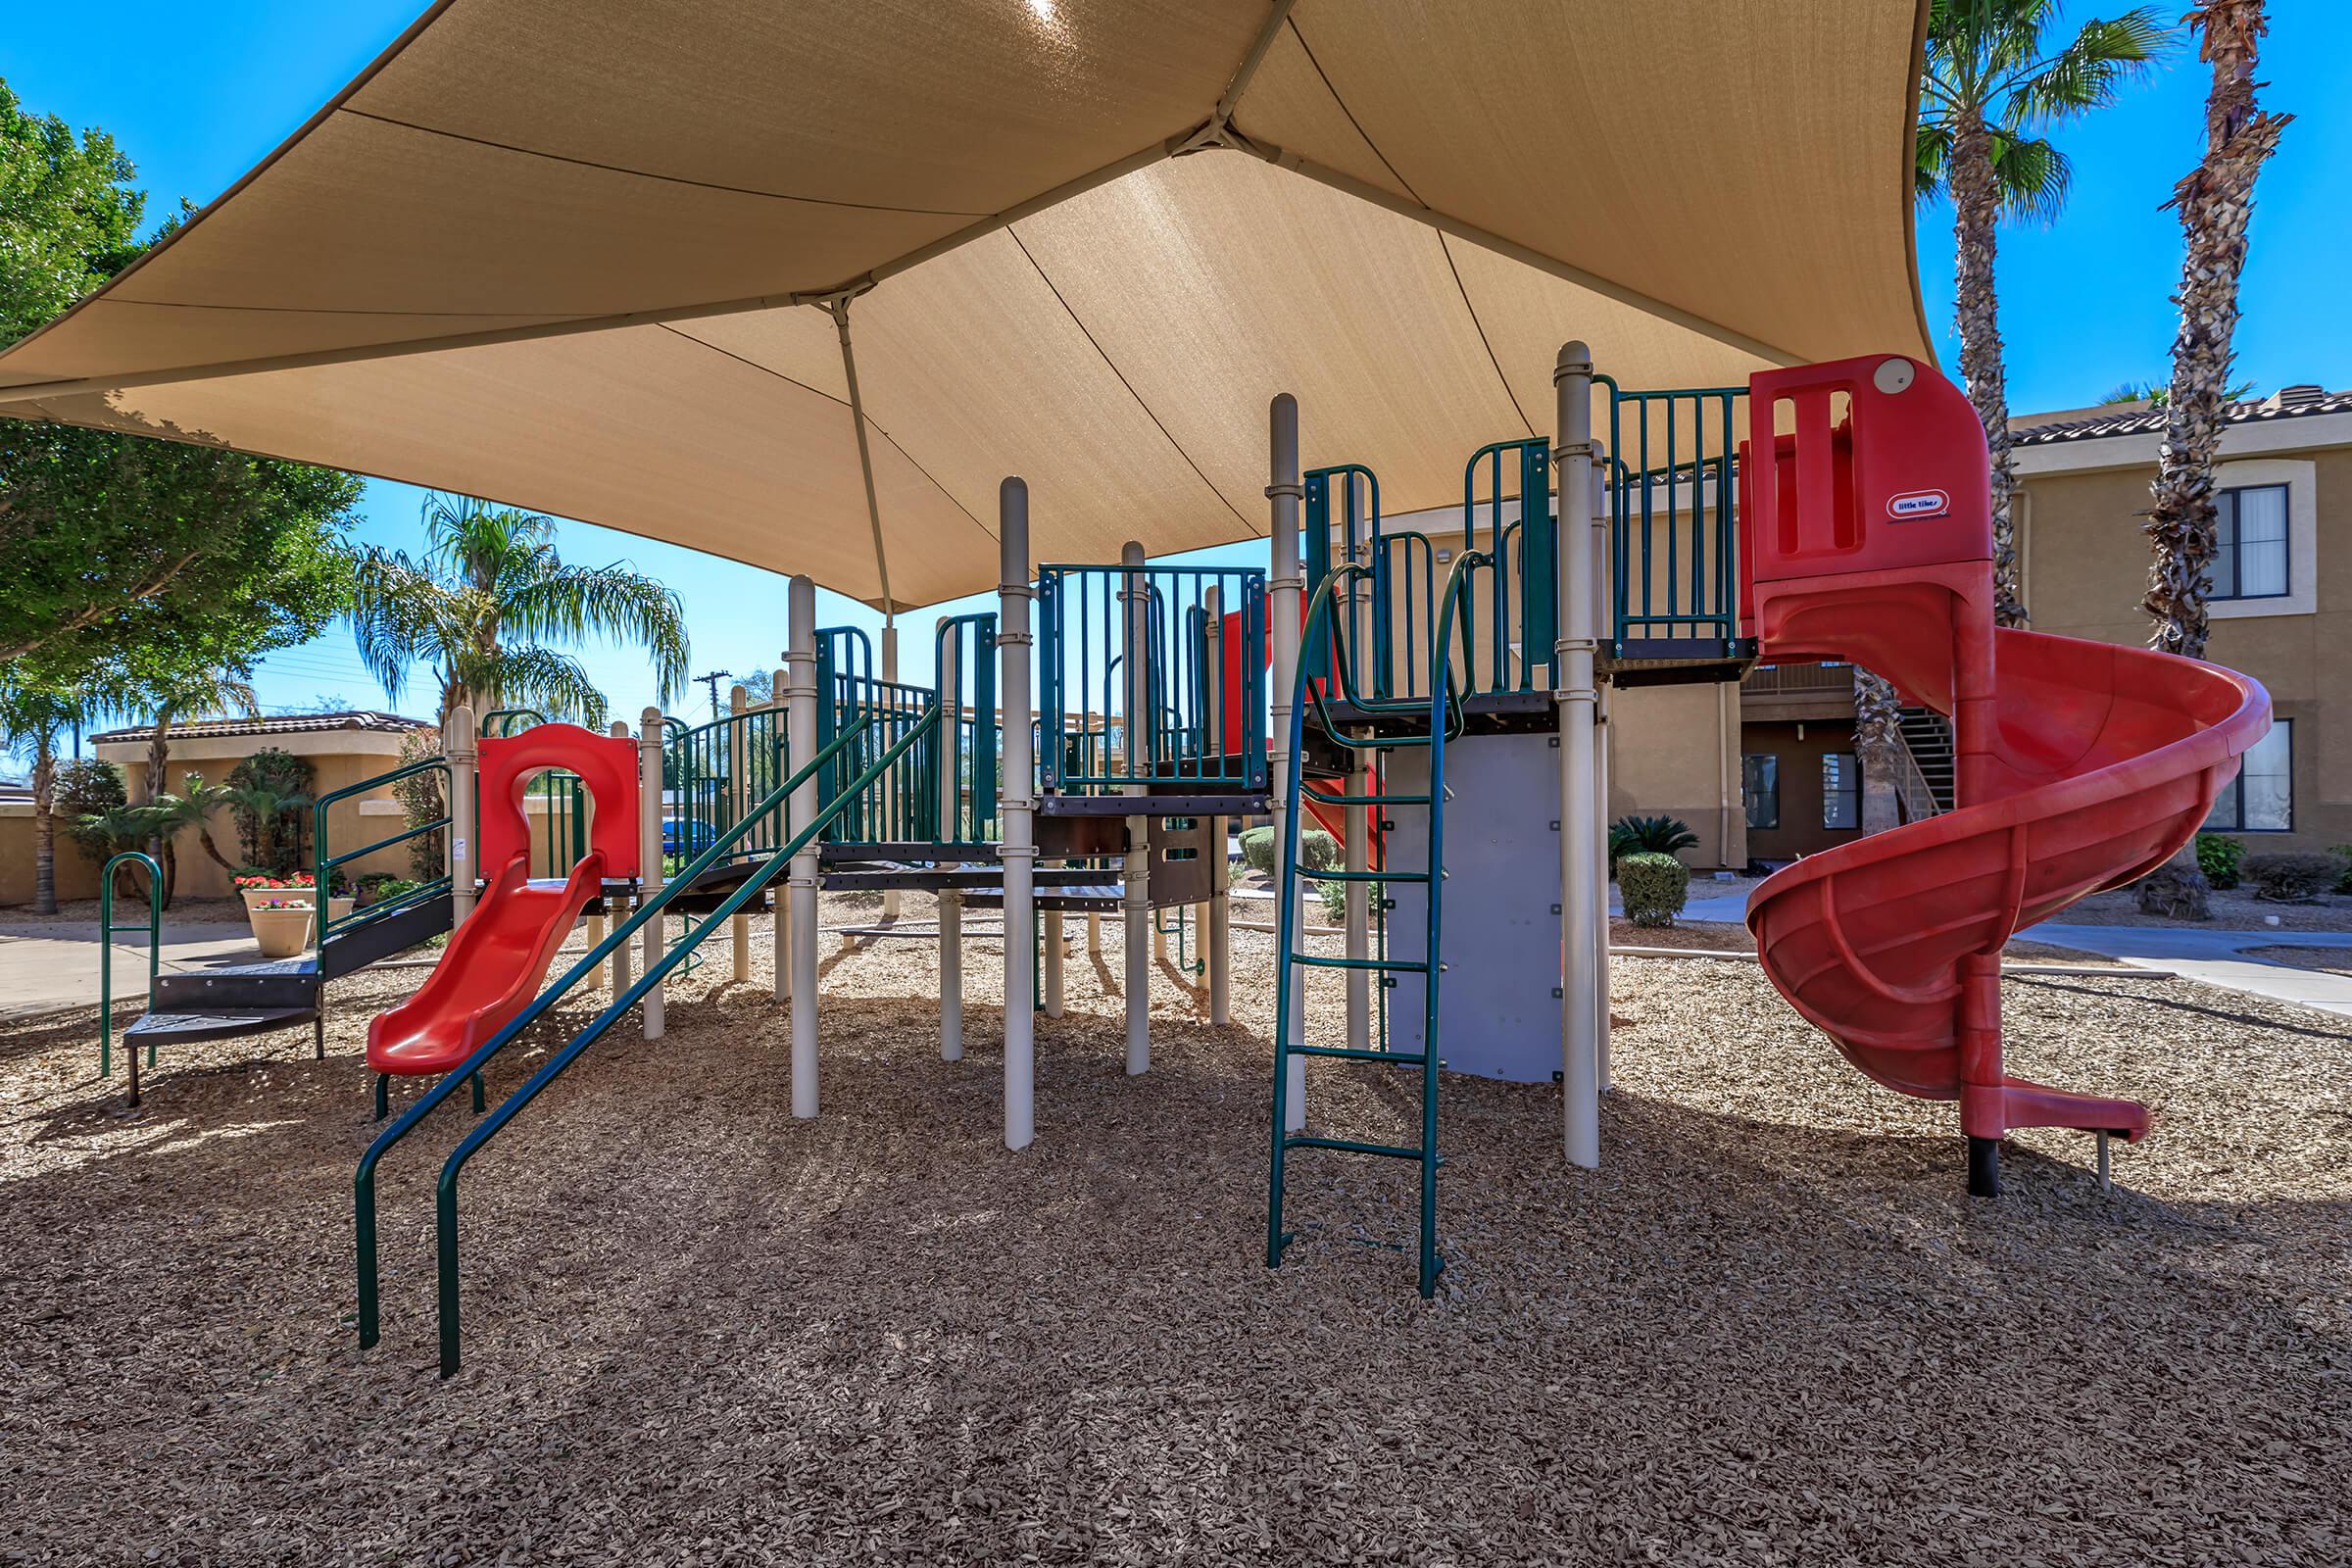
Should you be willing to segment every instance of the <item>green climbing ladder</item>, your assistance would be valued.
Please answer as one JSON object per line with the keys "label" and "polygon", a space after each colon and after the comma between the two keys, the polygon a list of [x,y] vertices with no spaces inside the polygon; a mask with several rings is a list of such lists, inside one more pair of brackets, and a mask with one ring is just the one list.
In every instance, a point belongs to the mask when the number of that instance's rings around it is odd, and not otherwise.
{"label": "green climbing ladder", "polygon": [[[1448,578],[1433,628],[1429,696],[1390,700],[1358,691],[1349,631],[1334,613],[1343,589],[1379,580],[1370,566],[1343,564],[1324,573],[1309,604],[1300,644],[1317,655],[1299,662],[1291,712],[1285,829],[1280,860],[1276,1033],[1266,1262],[1276,1268],[1295,1233],[1283,1230],[1287,1164],[1294,1151],[1332,1151],[1417,1161],[1419,1168],[1418,1290],[1432,1298],[1443,1265],[1437,1248],[1438,1095],[1443,864],[1444,755],[1446,740],[1460,732],[1462,708],[1446,655],[1456,607],[1466,602],[1474,571],[1494,558],[1466,550]],[[1293,1058],[1343,1060],[1419,1069],[1421,1094],[1418,1140],[1412,1143],[1387,1144],[1289,1130],[1289,1079]],[[1408,1053],[1389,1049],[1389,1008],[1382,1008],[1376,1049],[1297,1043],[1295,974],[1300,968],[1375,971],[1384,990],[1401,973],[1422,976],[1422,1050]],[[1304,952],[1298,914],[1302,881],[1414,886],[1424,888],[1428,914],[1424,952],[1416,958],[1391,953],[1360,958]],[[1303,800],[1347,809],[1416,809],[1428,811],[1428,864],[1418,870],[1390,863],[1361,871],[1306,869],[1299,853]],[[1430,760],[1428,793],[1352,795],[1306,783],[1302,747],[1309,710],[1325,738],[1348,752],[1427,747]],[[1350,712],[1346,725],[1334,719],[1327,701],[1333,689]]]}

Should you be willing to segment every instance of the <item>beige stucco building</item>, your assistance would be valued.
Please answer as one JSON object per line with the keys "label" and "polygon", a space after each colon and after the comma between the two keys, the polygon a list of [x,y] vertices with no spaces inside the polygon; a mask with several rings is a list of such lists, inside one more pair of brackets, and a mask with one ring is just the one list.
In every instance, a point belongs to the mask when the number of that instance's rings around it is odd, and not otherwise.
{"label": "beige stucco building", "polygon": [[[405,737],[433,727],[425,722],[381,712],[354,711],[250,719],[206,719],[172,725],[166,767],[167,788],[177,793],[191,772],[220,785],[239,763],[263,748],[275,748],[312,761],[315,794],[328,793],[396,768]],[[33,811],[29,800],[0,801],[0,905],[30,903],[33,878]],[[337,846],[374,842],[401,830],[406,818],[388,788],[379,788],[329,806],[329,836]],[[110,730],[87,737],[92,756],[119,768],[131,803],[146,800],[150,727]],[[192,830],[184,830],[175,844],[178,898],[222,898],[233,892],[226,874],[205,854]],[[61,901],[97,896],[96,868],[69,839],[62,818],[56,824],[56,893]],[[405,876],[412,873],[405,845],[368,857],[343,868],[348,876],[379,871]],[[241,858],[234,823],[224,810],[212,823],[213,841],[231,861]]]}

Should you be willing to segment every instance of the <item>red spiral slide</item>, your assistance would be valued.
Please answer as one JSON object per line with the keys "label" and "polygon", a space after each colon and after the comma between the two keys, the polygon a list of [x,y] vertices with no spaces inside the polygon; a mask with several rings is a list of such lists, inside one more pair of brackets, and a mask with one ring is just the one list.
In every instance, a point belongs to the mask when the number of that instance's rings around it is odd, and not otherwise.
{"label": "red spiral slide", "polygon": [[1850,660],[1891,680],[1906,699],[1953,716],[1958,757],[1957,809],[1813,855],[1763,881],[1746,915],[1771,981],[1862,1073],[1902,1094],[1958,1102],[1974,1193],[1998,1192],[1997,1143],[2011,1127],[2057,1126],[2141,1137],[2149,1122],[2142,1104],[2034,1084],[2003,1071],[1998,956],[2009,936],[2090,894],[2133,882],[2186,844],[2270,720],[2269,697],[2255,681],[2214,665],[2150,651],[1993,627],[1988,466],[1980,423],[1963,395],[1930,368],[1899,357],[1868,357],[1755,375],[1740,467],[1742,621],[1766,661]]}

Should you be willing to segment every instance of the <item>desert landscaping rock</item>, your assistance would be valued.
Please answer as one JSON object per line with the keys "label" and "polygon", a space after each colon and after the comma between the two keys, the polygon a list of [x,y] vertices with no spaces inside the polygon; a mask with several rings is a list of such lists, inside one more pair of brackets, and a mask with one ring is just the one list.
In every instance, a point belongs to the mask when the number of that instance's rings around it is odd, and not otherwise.
{"label": "desert landscaping rock", "polygon": [[[1951,1111],[1870,1087],[1746,965],[1623,959],[1601,1171],[1563,1165],[1555,1092],[1449,1077],[1444,1085],[1441,1298],[1414,1297],[1409,1255],[1354,1243],[1410,1238],[1410,1168],[1329,1157],[1295,1162],[1286,1265],[1262,1267],[1271,942],[1238,935],[1234,1028],[1208,1028],[1189,975],[1154,978],[1152,1071],[1122,1072],[1116,922],[1096,966],[1073,920],[1068,1017],[1039,1022],[1039,1143],[1019,1155],[1000,1146],[998,939],[967,945],[967,1059],[939,1061],[933,942],[826,937],[821,1117],[789,1116],[785,1011],[770,999],[763,921],[751,984],[728,981],[723,948],[672,990],[667,1039],[646,1044],[627,1020],[468,1167],[464,1192],[465,1371],[435,1378],[431,1180],[470,1119],[456,1100],[384,1165],[385,1343],[363,1355],[352,1333],[351,1169],[369,1137],[365,1023],[424,971],[374,972],[335,987],[324,1064],[304,1030],[172,1051],[132,1117],[95,1077],[90,1018],[59,1015],[0,1037],[0,1560],[48,1563],[1103,1562],[2341,1564],[2352,1552],[2344,1503],[2352,1366],[2352,1024],[2174,981],[2013,980],[2006,989],[2015,1068],[2044,1081],[2150,1099],[2158,1126],[2098,1192],[2082,1136],[2017,1134],[2000,1201],[1967,1200]],[[1317,1065],[1312,1109],[1324,1129],[1394,1135],[1416,1104],[1403,1074]],[[580,998],[490,1076],[503,1095],[591,1013]],[[827,901],[829,924],[871,922],[873,902]],[[1337,1027],[1338,984],[1315,992],[1315,1026]]]}

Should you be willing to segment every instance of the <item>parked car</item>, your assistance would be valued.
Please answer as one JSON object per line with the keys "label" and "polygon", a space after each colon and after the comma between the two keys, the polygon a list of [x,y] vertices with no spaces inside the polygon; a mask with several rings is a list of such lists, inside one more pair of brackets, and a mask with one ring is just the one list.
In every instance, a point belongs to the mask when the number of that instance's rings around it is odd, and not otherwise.
{"label": "parked car", "polygon": [[713,825],[702,818],[667,816],[662,821],[662,841],[664,854],[691,858],[711,847],[717,836]]}

